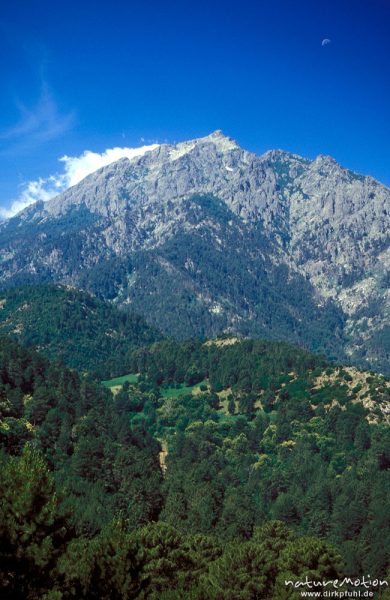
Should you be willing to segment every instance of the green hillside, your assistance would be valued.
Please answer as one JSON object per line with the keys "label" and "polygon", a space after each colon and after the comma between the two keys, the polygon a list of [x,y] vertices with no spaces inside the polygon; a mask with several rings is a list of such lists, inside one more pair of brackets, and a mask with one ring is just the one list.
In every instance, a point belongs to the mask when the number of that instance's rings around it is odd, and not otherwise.
{"label": "green hillside", "polygon": [[135,347],[146,344],[161,338],[159,333],[147,325],[141,317],[121,311],[111,304],[101,301],[86,293],[64,286],[40,285],[15,288],[0,293],[0,333],[10,334],[26,346],[37,348],[49,358],[62,361],[66,366],[83,371],[98,371],[103,375],[111,376],[116,374],[118,368],[123,370],[126,366],[126,354]]}
{"label": "green hillside", "polygon": [[327,364],[324,359],[280,343],[227,340],[208,342],[160,342],[134,351],[128,362],[138,377],[125,378],[114,397],[104,385],[48,361],[7,338],[0,339],[0,444],[2,448],[0,475],[0,516],[2,543],[0,550],[0,588],[6,598],[145,598],[160,599],[299,598],[298,592],[286,591],[284,580],[309,577],[332,579],[369,573],[384,578],[390,562],[389,548],[390,431],[388,423],[390,384],[384,377]]}

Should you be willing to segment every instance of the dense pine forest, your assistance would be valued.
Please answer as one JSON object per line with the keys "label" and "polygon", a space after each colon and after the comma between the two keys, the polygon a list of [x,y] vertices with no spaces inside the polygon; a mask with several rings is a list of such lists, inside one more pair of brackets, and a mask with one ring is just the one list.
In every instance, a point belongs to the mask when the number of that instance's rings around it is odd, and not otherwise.
{"label": "dense pine forest", "polygon": [[25,346],[37,348],[49,358],[63,362],[68,367],[109,377],[127,369],[126,357],[133,348],[161,339],[161,334],[156,330],[148,326],[142,318],[134,314],[118,310],[114,305],[100,301],[89,294],[68,286],[52,285],[38,285],[13,288],[0,292],[0,333],[12,336]]}
{"label": "dense pine forest", "polygon": [[230,339],[204,342],[159,341],[130,349],[125,358],[129,376],[103,382],[94,375],[68,368],[5,336],[0,340],[0,442],[2,450],[0,474],[1,598],[58,600],[72,598],[121,599],[282,599],[301,597],[298,591],[285,585],[285,580],[324,580],[367,575],[384,579],[390,562],[389,510],[390,468],[390,384],[383,376],[328,364],[326,359],[280,343]]}

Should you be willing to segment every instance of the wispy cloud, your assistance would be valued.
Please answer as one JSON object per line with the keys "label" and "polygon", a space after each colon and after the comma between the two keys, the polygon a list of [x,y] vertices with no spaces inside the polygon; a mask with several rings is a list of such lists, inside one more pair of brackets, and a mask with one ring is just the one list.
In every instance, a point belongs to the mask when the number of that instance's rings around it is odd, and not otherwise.
{"label": "wispy cloud", "polygon": [[1,154],[5,154],[23,148],[33,148],[41,144],[52,140],[63,134],[71,128],[74,123],[75,118],[74,113],[61,113],[46,82],[42,83],[40,94],[38,100],[34,106],[30,107],[19,101],[16,101],[16,105],[19,112],[19,119],[15,124],[0,132],[0,139],[3,143],[4,149]]}
{"label": "wispy cloud", "polygon": [[46,178],[41,178],[29,182],[23,185],[20,195],[11,203],[10,207],[0,207],[0,218],[10,218],[32,203],[39,201],[47,201],[61,192],[78,183],[85,177],[98,169],[124,157],[131,159],[137,157],[142,156],[146,152],[157,148],[159,144],[151,144],[136,148],[122,147],[117,147],[108,149],[101,153],[97,153],[90,151],[84,151],[81,155],[73,157],[69,156],[63,156],[59,160],[63,165],[63,172],[52,175]]}

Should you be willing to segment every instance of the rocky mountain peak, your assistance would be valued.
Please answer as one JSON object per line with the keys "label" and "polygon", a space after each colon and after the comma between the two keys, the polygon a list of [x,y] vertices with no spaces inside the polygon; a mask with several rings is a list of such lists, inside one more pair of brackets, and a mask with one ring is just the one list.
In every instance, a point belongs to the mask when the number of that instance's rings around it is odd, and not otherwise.
{"label": "rocky mountain peak", "polygon": [[313,160],[313,165],[317,166],[326,165],[333,166],[335,165],[340,166],[337,162],[332,156],[321,154],[320,154]]}
{"label": "rocky mountain peak", "polygon": [[220,147],[232,147],[237,148],[238,146],[237,142],[230,137],[226,135],[220,130],[216,130],[210,134],[202,139],[208,140],[214,143]]}
{"label": "rocky mountain peak", "polygon": [[168,145],[169,150],[168,155],[170,160],[175,160],[193,151],[199,151],[200,148],[205,149],[212,153],[215,152],[220,154],[224,154],[234,150],[240,149],[237,143],[231,138],[223,134],[222,130],[217,130],[207,136],[180,143],[173,145]]}

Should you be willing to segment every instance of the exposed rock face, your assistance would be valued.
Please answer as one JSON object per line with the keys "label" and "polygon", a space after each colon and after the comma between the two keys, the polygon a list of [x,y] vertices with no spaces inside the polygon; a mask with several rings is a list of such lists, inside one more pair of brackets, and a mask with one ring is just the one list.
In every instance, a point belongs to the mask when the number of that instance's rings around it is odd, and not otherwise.
{"label": "exposed rock face", "polygon": [[390,248],[390,190],[369,177],[363,177],[341,167],[331,157],[319,156],[313,162],[281,151],[272,151],[260,156],[247,152],[219,131],[207,137],[175,145],[162,145],[138,158],[120,160],[98,171],[49,202],[33,205],[0,226],[1,286],[35,281],[59,281],[87,288],[124,306],[131,305],[166,332],[182,337],[189,335],[212,335],[223,332],[283,338],[341,357],[347,355],[353,361],[386,371],[390,352]]}

